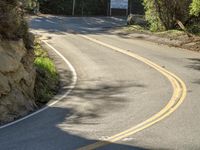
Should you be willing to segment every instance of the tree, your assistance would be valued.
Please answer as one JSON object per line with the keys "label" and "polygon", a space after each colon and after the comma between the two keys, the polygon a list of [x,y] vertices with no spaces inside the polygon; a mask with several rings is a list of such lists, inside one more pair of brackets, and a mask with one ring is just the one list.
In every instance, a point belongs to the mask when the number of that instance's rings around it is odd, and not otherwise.
{"label": "tree", "polygon": [[[76,0],[75,13],[75,15],[106,15],[107,11],[107,0]],[[72,12],[73,0],[39,0],[40,4],[40,11],[43,13],[57,14],[68,15],[72,15]]]}
{"label": "tree", "polygon": [[129,12],[133,14],[137,14],[144,15],[144,8],[142,4],[143,2],[143,0],[129,0]]}
{"label": "tree", "polygon": [[159,17],[159,15],[157,11],[156,10],[155,4],[154,0],[144,0],[143,4],[145,9],[145,17],[148,22],[149,22],[150,26],[150,30],[153,31],[160,31],[165,29]]}
{"label": "tree", "polygon": [[158,30],[162,30],[164,29],[169,30],[167,29],[172,29],[176,28],[176,24],[177,20],[181,21],[184,24],[189,18],[189,7],[192,1],[193,0],[144,0],[144,4],[146,11],[146,18],[149,22],[151,27],[154,31]]}
{"label": "tree", "polygon": [[196,16],[196,17],[200,16],[200,0],[193,0],[191,5],[190,6],[190,14]]}
{"label": "tree", "polygon": [[24,9],[30,13],[32,13],[37,14],[39,11],[39,4],[38,0],[19,0],[22,2]]}

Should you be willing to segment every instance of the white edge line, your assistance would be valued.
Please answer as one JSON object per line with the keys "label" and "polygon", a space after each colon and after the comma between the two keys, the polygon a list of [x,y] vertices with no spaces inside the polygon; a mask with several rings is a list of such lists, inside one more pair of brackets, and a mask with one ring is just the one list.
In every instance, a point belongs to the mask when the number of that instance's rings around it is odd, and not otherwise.
{"label": "white edge line", "polygon": [[0,130],[1,129],[11,126],[20,122],[27,119],[40,113],[49,108],[49,107],[54,105],[60,101],[64,98],[68,96],[73,89],[74,89],[77,82],[77,74],[75,69],[72,65],[61,53],[48,43],[44,40],[41,41],[43,42],[54,51],[57,55],[61,57],[68,66],[72,73],[72,82],[70,86],[69,87],[68,85],[69,89],[63,96],[58,99],[59,100],[54,101],[43,108],[26,116],[19,119],[10,123],[6,124],[2,126],[0,126]]}

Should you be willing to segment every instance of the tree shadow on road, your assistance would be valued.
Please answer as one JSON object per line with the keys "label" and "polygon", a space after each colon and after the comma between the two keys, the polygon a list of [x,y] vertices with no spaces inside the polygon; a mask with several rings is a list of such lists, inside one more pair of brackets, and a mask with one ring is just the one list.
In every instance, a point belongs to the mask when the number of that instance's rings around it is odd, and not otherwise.
{"label": "tree shadow on road", "polygon": [[[88,123],[83,120],[90,119],[95,119],[103,117],[108,113],[113,112],[118,112],[122,109],[126,107],[127,104],[128,106],[128,100],[124,98],[124,91],[130,88],[143,88],[146,86],[134,83],[122,83],[118,82],[120,83],[112,83],[106,84],[106,83],[88,87],[89,88],[81,87],[76,87],[71,94],[71,102],[67,105],[73,108],[73,113],[72,111],[71,117],[67,118],[68,123],[73,124],[90,124],[94,123],[96,124],[99,122],[92,122]],[[89,84],[92,82],[97,82],[95,81],[85,81],[84,80],[85,84]],[[70,97],[69,100],[70,102]],[[98,80],[97,83],[98,84]]]}
{"label": "tree shadow on road", "polygon": [[191,65],[186,66],[189,68],[191,68],[197,70],[199,70],[200,72],[200,59],[196,58],[187,58],[191,61]]}
{"label": "tree shadow on road", "polygon": [[[105,115],[103,113],[107,114],[107,111],[112,111],[113,114],[116,111],[120,111],[120,108],[124,108],[124,105],[127,105],[127,101],[119,95],[123,94],[126,89],[135,87],[136,88],[144,88],[145,86],[138,83],[124,83],[122,82],[97,84],[94,79],[90,81],[84,81],[86,85],[91,84],[91,86],[87,87],[76,87],[72,93],[68,97],[63,99],[59,103],[40,113],[32,117],[14,125],[0,131],[0,140],[1,150],[45,150],[74,150],[80,147],[100,141],[100,137],[97,136],[93,139],[89,139],[90,135],[97,134],[94,130],[98,129],[98,125],[102,124],[97,120]],[[109,146],[101,149],[130,150],[138,150],[143,149],[133,146],[114,143]],[[67,88],[63,88],[58,94],[55,98],[55,100],[59,98],[59,93],[61,97],[61,95],[67,91]]]}
{"label": "tree shadow on road", "polygon": [[[61,100],[60,102],[44,111],[34,116],[7,128],[0,130],[0,140],[1,150],[51,150],[74,150],[80,147],[100,141],[101,137],[96,136],[94,139],[90,139],[91,135],[95,134],[94,130],[98,130],[98,126],[102,123],[97,121],[109,112],[118,112],[128,104],[128,100],[123,97],[124,92],[130,88],[144,88],[145,85],[138,83],[120,81],[115,83],[105,82],[100,82],[96,79],[88,81],[77,81],[89,86],[77,86],[68,97]],[[69,18],[55,17],[39,17],[32,23],[32,28],[38,30],[43,30],[50,33],[52,32],[61,35],[67,32],[73,32],[74,23],[71,25],[72,29],[69,28],[63,25],[63,21],[69,21],[69,27],[71,20],[66,20]],[[79,30],[84,34],[91,34],[89,33],[99,34],[103,32],[108,31],[110,27],[110,23],[102,26],[107,20],[106,18],[102,19],[97,19],[94,24],[93,19],[81,26]],[[107,147],[100,149],[129,150],[139,150],[143,148],[122,144],[113,143]],[[69,83],[72,81],[68,81],[61,85],[61,91],[53,100],[58,100],[63,94],[67,92]],[[60,68],[59,72],[65,76],[63,79],[71,77],[71,73]],[[113,26],[117,25],[120,20],[113,19],[112,27]],[[80,22],[77,18],[73,18],[78,26]],[[95,28],[95,26],[101,26],[101,28]]]}
{"label": "tree shadow on road", "polygon": [[[112,28],[113,29],[124,26],[126,23],[126,22],[125,18],[115,17],[71,17],[53,16],[43,16],[39,17],[31,19],[29,23],[32,29],[34,30],[41,31],[45,33],[51,33],[61,35],[63,35],[67,33],[76,34],[76,33],[81,34],[103,34],[101,33],[107,34],[105,33],[112,34],[109,32]],[[125,36],[123,35],[122,35],[123,38]],[[119,36],[122,36],[120,35],[119,33]]]}
{"label": "tree shadow on road", "polygon": [[[78,135],[81,133],[79,128],[75,128],[68,126],[66,121],[66,117],[70,117],[70,116],[73,111],[68,109],[57,107],[50,107],[49,109],[20,123],[2,130],[0,130],[0,140],[1,150],[30,150],[74,150],[83,146],[94,143],[100,141],[98,140],[86,138],[84,134]],[[122,150],[141,150],[142,148],[126,145],[113,143],[110,146],[99,149],[105,150],[109,149]]]}
{"label": "tree shadow on road", "polygon": [[[187,59],[191,61],[191,64],[187,66],[186,67],[199,71],[200,71],[200,59],[196,58],[189,58]],[[200,84],[200,79],[198,79],[194,81],[194,83],[199,84]]]}

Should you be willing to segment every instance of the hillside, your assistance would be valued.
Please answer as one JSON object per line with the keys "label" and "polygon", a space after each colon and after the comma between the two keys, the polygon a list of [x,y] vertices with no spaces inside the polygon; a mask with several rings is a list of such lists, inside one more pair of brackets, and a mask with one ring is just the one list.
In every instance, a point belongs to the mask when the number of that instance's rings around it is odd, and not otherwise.
{"label": "hillside", "polygon": [[2,123],[14,120],[14,119],[24,115],[31,111],[36,107],[34,99],[34,90],[35,78],[36,74],[33,66],[33,62],[34,58],[33,51],[31,47],[32,46],[26,23],[23,18],[23,12],[20,8],[19,2],[11,0],[13,1],[0,1],[0,21],[1,19],[0,26],[0,123]]}

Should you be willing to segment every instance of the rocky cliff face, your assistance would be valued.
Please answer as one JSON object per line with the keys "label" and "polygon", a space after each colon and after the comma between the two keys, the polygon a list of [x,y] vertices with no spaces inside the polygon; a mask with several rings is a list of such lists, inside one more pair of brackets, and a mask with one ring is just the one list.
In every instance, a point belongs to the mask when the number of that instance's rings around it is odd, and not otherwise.
{"label": "rocky cliff face", "polygon": [[35,77],[36,75],[35,70],[33,66],[33,62],[34,56],[32,51],[26,49],[22,40],[18,40],[20,41],[0,41],[0,123],[4,123],[7,122],[12,121],[17,118],[26,114],[31,111],[36,107],[34,99],[34,91]]}

